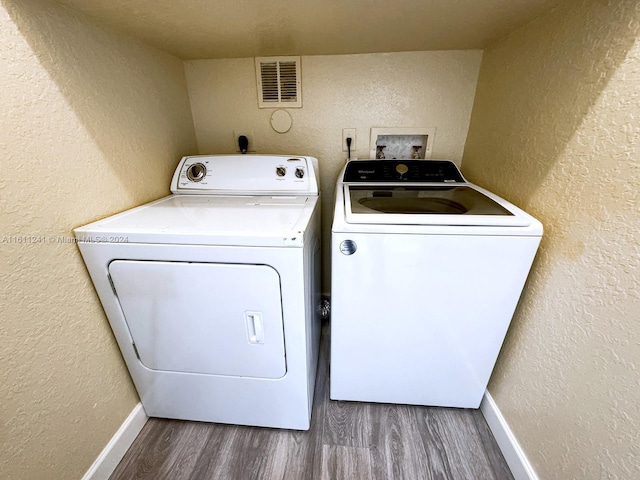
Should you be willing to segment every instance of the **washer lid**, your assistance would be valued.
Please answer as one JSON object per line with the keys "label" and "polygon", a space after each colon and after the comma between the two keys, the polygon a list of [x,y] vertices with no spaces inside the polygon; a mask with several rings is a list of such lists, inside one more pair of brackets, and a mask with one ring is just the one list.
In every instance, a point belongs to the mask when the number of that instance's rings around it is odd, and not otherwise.
{"label": "washer lid", "polygon": [[345,214],[347,223],[366,224],[425,225],[506,226],[528,226],[532,223],[530,216],[505,200],[472,184],[461,182],[450,184],[407,184],[392,184],[388,183],[372,185],[356,184],[348,184],[344,186]]}
{"label": "washer lid", "polygon": [[75,229],[76,238],[81,242],[100,243],[150,243],[159,244],[257,246],[302,246],[306,229],[318,200],[318,196],[236,196],[172,195],[159,200],[88,225]]}

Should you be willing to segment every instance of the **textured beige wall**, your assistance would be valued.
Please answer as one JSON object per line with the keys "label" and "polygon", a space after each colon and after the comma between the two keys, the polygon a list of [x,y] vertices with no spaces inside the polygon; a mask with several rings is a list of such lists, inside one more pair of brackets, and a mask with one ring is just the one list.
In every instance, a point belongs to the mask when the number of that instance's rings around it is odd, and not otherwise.
{"label": "textured beige wall", "polygon": [[640,9],[637,1],[581,1],[568,3],[486,49],[462,168],[469,178],[507,197],[539,218],[546,229],[541,248],[489,388],[541,479],[640,479],[640,321]]}
{"label": "textured beige wall", "polygon": [[0,166],[0,292],[0,476],[4,479],[80,479],[132,409],[139,402],[76,246],[68,242],[75,227],[168,193],[168,181],[181,155],[197,150],[182,62],[173,57],[97,27],[67,9],[39,0],[0,0]]}
{"label": "textured beige wall", "polygon": [[329,292],[329,244],[334,188],[337,175],[347,156],[342,150],[342,128],[357,128],[355,157],[369,158],[370,127],[437,127],[432,158],[449,158],[457,162],[461,160],[469,123],[482,51],[437,51],[433,52],[324,56],[305,56],[301,58],[302,78],[302,109],[288,109],[293,121],[291,131],[279,135],[270,126],[271,109],[258,109],[254,60],[250,58],[223,60],[197,60],[184,63],[200,153],[232,153],[235,147],[233,130],[251,129],[254,133],[258,153],[279,153],[316,156],[320,161],[323,219],[323,291]]}

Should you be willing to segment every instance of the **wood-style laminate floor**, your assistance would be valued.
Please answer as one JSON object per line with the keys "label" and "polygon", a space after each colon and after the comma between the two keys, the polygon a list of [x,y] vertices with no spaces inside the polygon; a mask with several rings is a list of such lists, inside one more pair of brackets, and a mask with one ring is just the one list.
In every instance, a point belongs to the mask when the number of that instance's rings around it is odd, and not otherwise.
{"label": "wood-style laminate floor", "polygon": [[512,476],[480,411],[442,408],[334,401],[329,399],[329,330],[324,327],[311,427],[307,432],[170,420],[153,418],[149,420],[110,478],[114,480],[124,479],[217,480],[275,479],[312,480],[344,479],[351,480],[431,479],[436,480],[513,480]]}

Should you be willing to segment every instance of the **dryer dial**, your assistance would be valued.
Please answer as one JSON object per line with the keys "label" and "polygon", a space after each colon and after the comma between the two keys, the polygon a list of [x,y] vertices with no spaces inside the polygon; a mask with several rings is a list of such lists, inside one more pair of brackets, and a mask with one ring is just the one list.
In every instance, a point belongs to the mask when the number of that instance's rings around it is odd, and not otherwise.
{"label": "dryer dial", "polygon": [[205,165],[201,163],[194,163],[189,166],[186,173],[188,179],[193,182],[198,182],[202,181],[205,177],[207,173],[207,169]]}

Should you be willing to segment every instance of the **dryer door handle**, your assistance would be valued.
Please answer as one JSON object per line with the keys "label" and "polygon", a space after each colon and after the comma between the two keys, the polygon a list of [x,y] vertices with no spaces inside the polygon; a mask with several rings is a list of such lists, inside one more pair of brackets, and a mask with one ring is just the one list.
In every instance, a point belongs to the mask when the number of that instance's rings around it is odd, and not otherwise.
{"label": "dryer door handle", "polygon": [[264,326],[263,322],[262,313],[258,312],[245,312],[245,317],[247,326],[247,330],[249,343],[254,344],[264,344]]}

